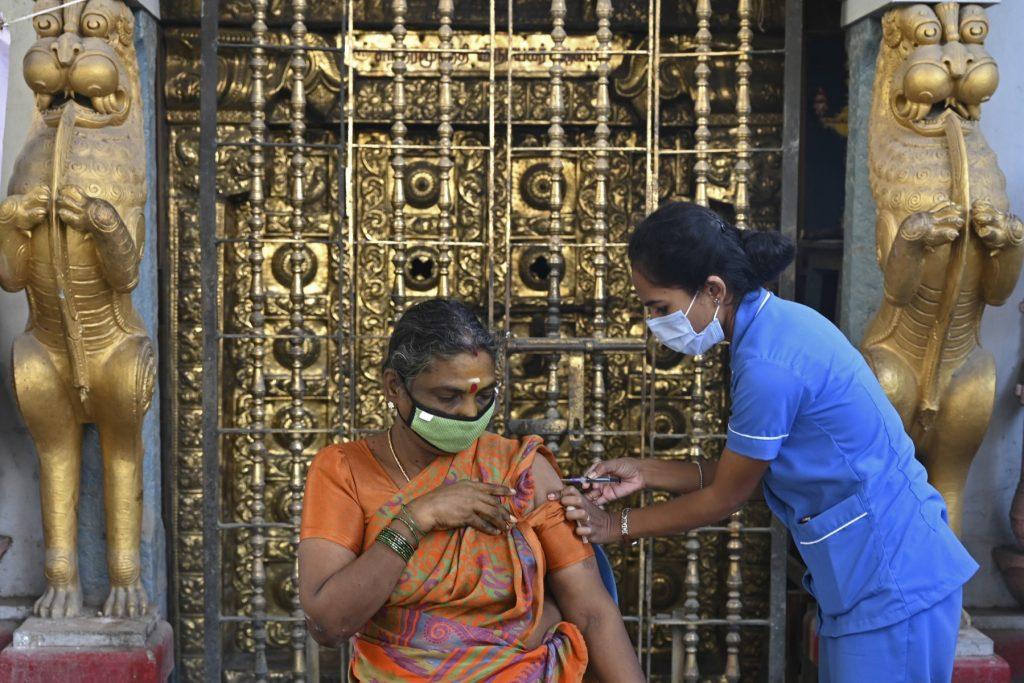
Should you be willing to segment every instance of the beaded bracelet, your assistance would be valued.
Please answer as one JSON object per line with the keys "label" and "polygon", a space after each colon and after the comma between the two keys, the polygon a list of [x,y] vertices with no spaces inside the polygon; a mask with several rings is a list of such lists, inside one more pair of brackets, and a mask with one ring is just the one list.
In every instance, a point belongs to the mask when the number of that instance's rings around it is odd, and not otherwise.
{"label": "beaded bracelet", "polygon": [[414,538],[418,543],[425,535],[420,529],[405,505],[403,505],[395,518],[400,521],[409,529]]}
{"label": "beaded bracelet", "polygon": [[415,548],[399,533],[386,527],[379,532],[376,538],[377,542],[381,543],[393,551],[407,563],[415,552]]}

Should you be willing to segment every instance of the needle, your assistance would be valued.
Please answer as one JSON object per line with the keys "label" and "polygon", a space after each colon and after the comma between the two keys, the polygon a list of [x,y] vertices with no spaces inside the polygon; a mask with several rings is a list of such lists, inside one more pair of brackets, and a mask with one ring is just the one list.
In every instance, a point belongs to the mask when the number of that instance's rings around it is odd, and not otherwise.
{"label": "needle", "polygon": [[562,483],[579,484],[589,483],[593,484],[598,483],[620,483],[621,479],[616,476],[611,475],[607,476],[589,477],[584,476],[565,478],[560,479]]}

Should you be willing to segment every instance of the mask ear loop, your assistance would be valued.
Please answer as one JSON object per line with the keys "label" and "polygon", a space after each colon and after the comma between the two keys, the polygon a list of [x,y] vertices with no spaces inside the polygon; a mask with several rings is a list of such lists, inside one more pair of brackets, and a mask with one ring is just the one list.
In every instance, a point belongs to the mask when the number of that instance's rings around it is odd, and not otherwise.
{"label": "mask ear loop", "polygon": [[700,293],[699,291],[691,300],[691,302],[687,309],[684,313],[684,316],[688,318],[690,312],[696,300],[699,297]]}
{"label": "mask ear loop", "polygon": [[[715,312],[712,320],[716,319],[720,310],[720,298],[714,298],[713,302],[716,306]],[[692,299],[690,304],[684,314],[688,318],[690,310],[691,310],[696,300],[699,296],[700,292]]]}
{"label": "mask ear loop", "polygon": [[412,407],[409,418],[407,419],[401,415],[401,411],[396,406],[395,413],[402,422],[411,429],[417,410],[419,407],[418,403],[412,394],[410,386],[404,378],[399,377],[402,390],[405,392],[409,399]]}

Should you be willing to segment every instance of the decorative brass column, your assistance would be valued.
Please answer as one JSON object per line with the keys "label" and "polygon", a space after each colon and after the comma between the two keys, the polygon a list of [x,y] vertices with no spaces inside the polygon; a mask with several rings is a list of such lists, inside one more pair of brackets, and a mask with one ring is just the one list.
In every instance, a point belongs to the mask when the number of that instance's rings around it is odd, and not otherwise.
{"label": "decorative brass column", "polygon": [[[695,71],[697,90],[694,111],[696,118],[696,130],[694,136],[696,141],[695,184],[694,201],[703,206],[708,206],[708,178],[711,167],[709,156],[709,141],[711,137],[709,118],[711,112],[709,86],[711,70],[709,65],[712,35],[710,31],[712,12],[710,0],[698,0],[696,10],[698,29],[695,37],[697,54]],[[699,539],[697,529],[687,533],[686,592],[685,611],[687,622],[685,638],[686,654],[683,680],[689,683],[695,683],[701,678],[697,655],[700,644],[700,590]],[[702,355],[692,358],[693,386],[691,394],[692,410],[690,429],[692,445],[691,458],[699,462],[704,456],[701,437],[706,434],[705,413],[704,369],[705,359]]]}
{"label": "decorative brass column", "polygon": [[[563,227],[563,201],[565,131],[562,125],[565,113],[564,80],[565,68],[563,64],[566,35],[565,29],[566,5],[565,0],[551,0],[552,29],[550,33],[553,47],[551,52],[549,125],[547,133],[549,149],[549,198],[548,246],[547,305],[545,320],[545,333],[548,338],[558,338],[561,333],[561,291],[564,262],[562,233]],[[547,362],[546,419],[552,422],[559,419],[561,414],[558,405],[561,391],[559,378],[560,354],[550,354]],[[547,444],[556,454],[560,451],[559,440],[555,434],[548,434]]]}
{"label": "decorative brass column", "polygon": [[[594,280],[594,315],[593,326],[595,338],[604,339],[608,331],[607,308],[608,243],[609,181],[610,164],[609,160],[611,103],[609,94],[610,54],[612,38],[611,19],[613,8],[611,0],[597,0],[595,9],[598,22],[597,35],[599,50],[599,56],[595,114],[596,120],[594,139],[594,170],[596,178],[594,201],[595,206],[594,237],[595,248],[593,256]],[[606,402],[607,396],[605,372],[606,355],[596,353],[593,358],[591,441],[589,451],[591,461],[596,462],[605,459],[604,432],[606,428]]]}
{"label": "decorative brass column", "polygon": [[438,9],[441,19],[439,30],[441,52],[439,56],[440,66],[438,135],[440,143],[439,175],[438,179],[440,184],[438,202],[441,249],[437,264],[440,272],[438,291],[441,296],[451,296],[451,274],[452,258],[451,243],[453,236],[452,213],[453,201],[451,187],[451,172],[454,165],[452,158],[452,118],[453,110],[452,83],[453,63],[452,59],[453,39],[452,21],[454,10],[454,0],[439,0]]}
{"label": "decorative brass column", "polygon": [[[748,229],[749,198],[748,193],[748,177],[750,170],[750,136],[749,119],[751,112],[749,87],[752,70],[750,65],[752,33],[751,28],[751,0],[738,0],[737,13],[739,21],[738,43],[739,51],[736,69],[737,84],[736,105],[737,126],[736,131],[736,145],[737,151],[734,169],[736,189],[735,200],[735,225],[741,230]],[[742,617],[742,598],[743,578],[741,568],[741,560],[743,549],[743,538],[741,533],[745,512],[741,509],[733,513],[728,523],[729,535],[727,543],[728,566],[726,582],[727,589],[726,618],[730,625],[726,638],[727,657],[724,677],[730,683],[738,683],[741,671],[739,657],[741,634],[739,623]]]}
{"label": "decorative brass column", "polygon": [[291,672],[293,682],[300,683],[306,680],[306,634],[304,614],[299,598],[298,556],[307,458],[306,451],[308,438],[306,432],[309,422],[305,401],[307,390],[304,376],[306,348],[313,340],[308,338],[305,310],[308,303],[305,287],[306,274],[312,265],[307,257],[305,208],[308,161],[306,154],[306,102],[305,83],[308,67],[305,15],[307,7],[306,0],[292,0],[291,40],[295,48],[290,59],[290,84],[291,88],[289,126],[292,149],[289,161],[289,191],[291,242],[288,258],[290,270],[288,359],[290,363],[289,394],[290,398],[288,451],[290,456],[288,485],[293,560],[291,570]]}
{"label": "decorative brass column", "polygon": [[392,68],[393,80],[391,141],[392,145],[391,164],[393,171],[392,198],[392,219],[391,234],[394,241],[393,266],[393,294],[394,316],[396,321],[407,305],[405,267],[407,260],[406,248],[405,185],[406,160],[405,155],[406,136],[408,129],[405,123],[406,111],[405,74],[407,69],[405,47],[407,31],[405,26],[406,0],[393,0],[394,24],[392,30],[394,48]]}
{"label": "decorative brass column", "polygon": [[267,608],[266,588],[267,578],[265,561],[267,550],[266,507],[265,503],[267,460],[266,435],[266,289],[264,281],[264,240],[266,228],[266,160],[264,146],[267,140],[266,101],[265,89],[268,59],[265,47],[267,40],[267,0],[253,0],[252,48],[248,62],[252,81],[250,104],[249,140],[253,146],[249,154],[249,215],[246,227],[247,259],[250,267],[247,297],[249,305],[248,330],[252,337],[248,345],[248,353],[251,370],[248,389],[250,398],[249,421],[251,432],[246,438],[247,454],[251,466],[250,483],[252,493],[250,508],[252,528],[248,539],[251,553],[250,606],[253,619],[253,672],[258,682],[266,681],[268,673],[266,653],[268,636],[266,624]]}

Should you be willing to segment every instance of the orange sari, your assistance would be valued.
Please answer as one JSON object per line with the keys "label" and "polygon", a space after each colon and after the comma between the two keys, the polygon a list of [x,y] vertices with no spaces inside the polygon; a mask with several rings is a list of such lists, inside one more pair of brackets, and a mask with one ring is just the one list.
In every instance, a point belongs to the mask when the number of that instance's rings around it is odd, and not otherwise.
{"label": "orange sari", "polygon": [[494,536],[469,528],[429,533],[421,542],[387,602],[355,638],[351,677],[359,681],[580,681],[587,666],[587,650],[577,626],[563,621],[549,629],[538,648],[528,649],[523,645],[538,625],[544,605],[544,574],[589,558],[594,551],[577,538],[559,503],[550,501],[532,510],[535,487],[531,469],[537,453],[555,462],[536,436],[518,442],[485,433],[468,451],[436,459],[399,492],[363,441],[324,448],[309,469],[301,538],[318,537],[339,542],[358,554],[372,545],[379,530],[388,525],[402,504],[446,484],[465,478],[507,485],[518,492],[505,503],[520,521],[510,533]]}

